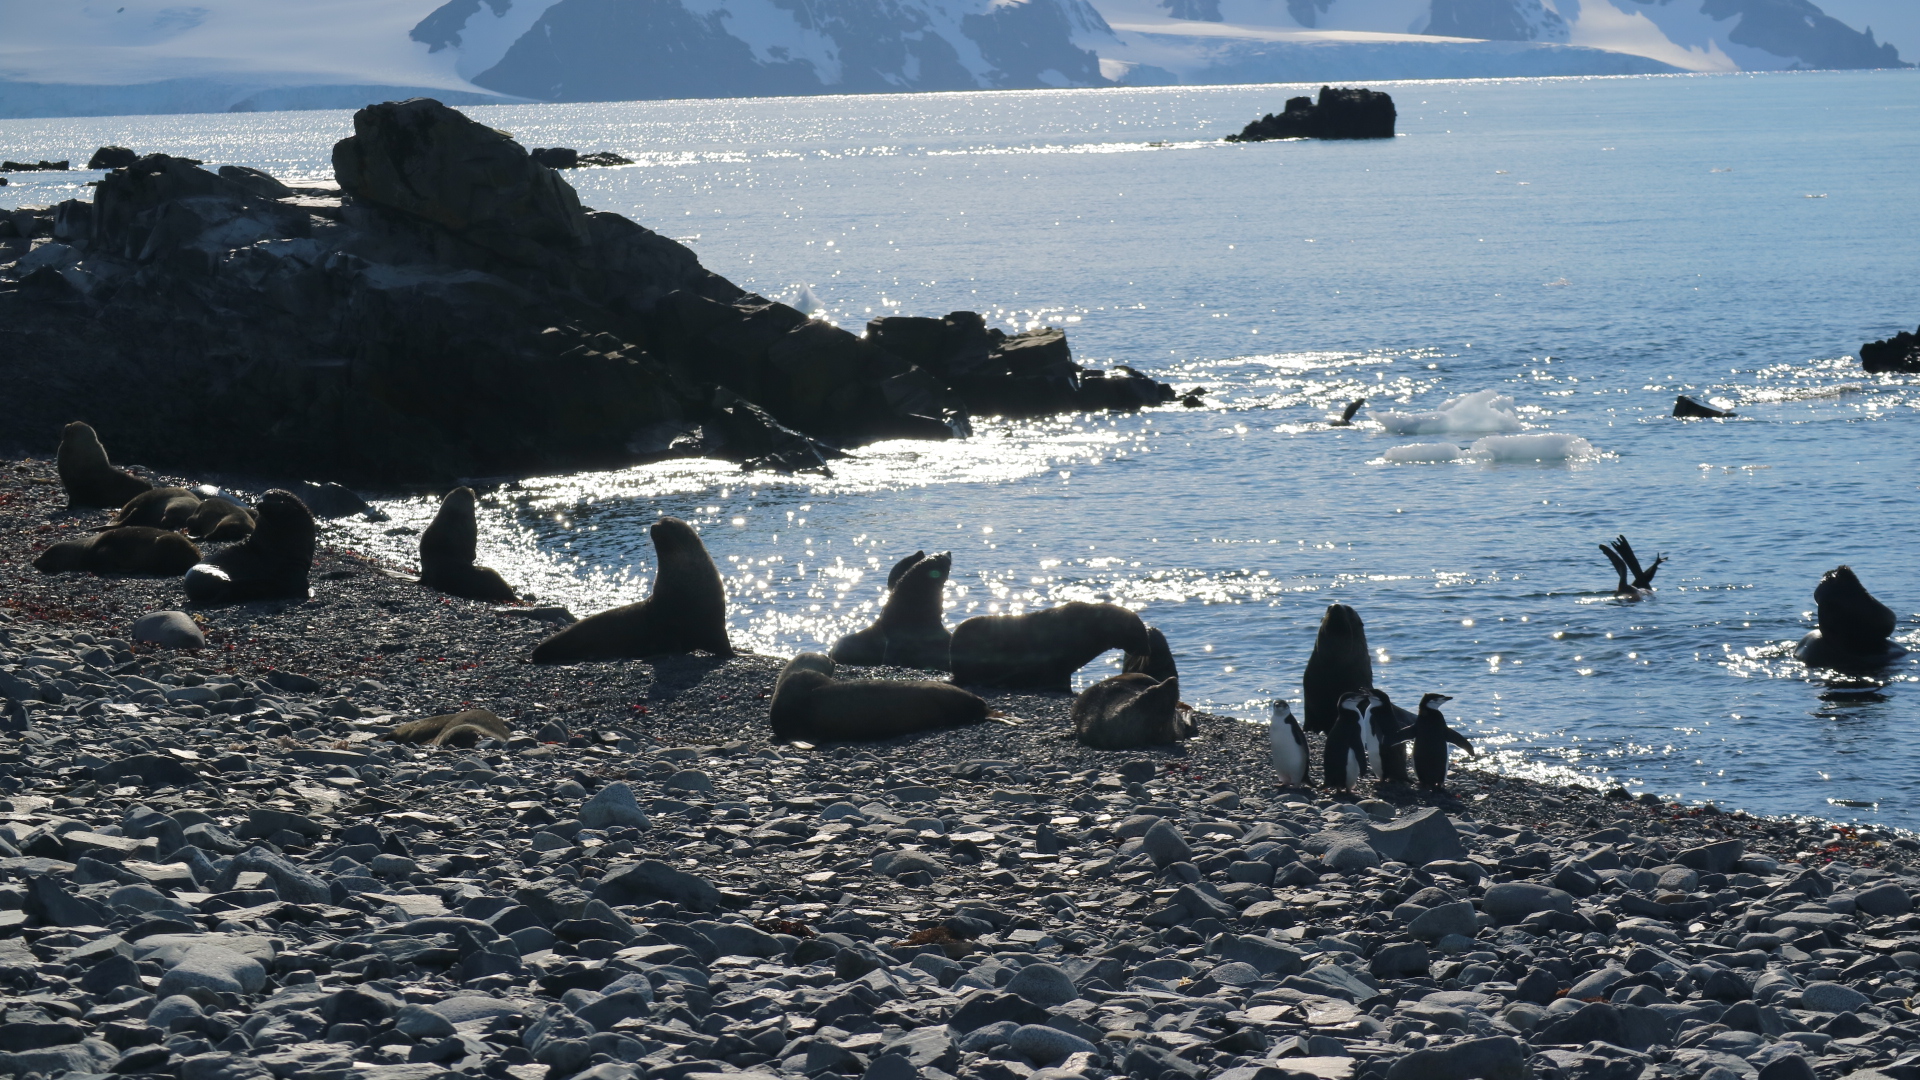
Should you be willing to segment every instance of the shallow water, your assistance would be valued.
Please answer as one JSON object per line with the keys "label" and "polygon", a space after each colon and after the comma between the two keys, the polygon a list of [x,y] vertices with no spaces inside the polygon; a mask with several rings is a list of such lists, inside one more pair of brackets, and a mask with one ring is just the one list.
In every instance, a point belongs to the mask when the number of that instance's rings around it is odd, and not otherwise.
{"label": "shallow water", "polygon": [[[1845,561],[1900,614],[1903,640],[1920,647],[1913,533],[1919,393],[1912,378],[1865,376],[1852,358],[1861,342],[1913,326],[1920,210],[1909,183],[1920,133],[1920,72],[1393,84],[1404,136],[1389,143],[1227,145],[1210,140],[1279,105],[1294,88],[1239,87],[487,108],[473,112],[531,144],[621,150],[639,165],[570,174],[587,204],[622,212],[691,244],[710,268],[769,295],[811,296],[822,314],[856,330],[870,315],[979,308],[1008,328],[1062,322],[1083,361],[1127,363],[1208,393],[1209,408],[982,426],[968,443],[871,446],[823,477],[746,475],[723,463],[693,461],[525,482],[486,495],[482,558],[536,594],[586,612],[644,596],[652,566],[644,526],[662,512],[696,521],[728,580],[737,640],[768,652],[818,647],[872,619],[887,565],[915,548],[956,552],[951,616],[1106,598],[1137,608],[1174,643],[1187,701],[1255,719],[1272,696],[1299,697],[1299,675],[1326,603],[1352,603],[1366,619],[1379,683],[1408,705],[1429,689],[1454,695],[1447,712],[1503,770],[1595,779],[1770,813],[1814,813],[1920,827],[1920,660],[1902,661],[1873,692],[1835,691],[1786,650],[1808,628],[1819,574]],[[320,179],[344,112],[0,122],[6,156],[77,157],[110,142]],[[1389,436],[1375,421],[1340,431],[1323,423],[1354,395],[1400,412],[1435,412],[1449,399],[1488,389],[1513,398],[1512,413],[1548,461],[1486,429]],[[1597,542],[1619,533],[1670,557],[1651,601],[1621,604]],[[404,562],[432,504],[402,498],[387,525],[342,527],[350,543]],[[0,190],[0,205],[68,198],[93,174],[37,175]],[[1676,422],[1666,415],[1677,392],[1736,407],[1739,420]],[[1448,442],[1458,461],[1392,462],[1389,447]]]}

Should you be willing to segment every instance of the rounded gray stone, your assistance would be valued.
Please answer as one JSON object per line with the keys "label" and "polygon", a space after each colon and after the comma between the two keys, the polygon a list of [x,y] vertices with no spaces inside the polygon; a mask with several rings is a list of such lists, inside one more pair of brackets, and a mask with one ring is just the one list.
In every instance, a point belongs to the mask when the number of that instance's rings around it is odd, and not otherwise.
{"label": "rounded gray stone", "polygon": [[162,610],[148,613],[135,620],[128,630],[131,641],[149,643],[168,648],[185,649],[200,649],[206,646],[204,635],[194,620],[183,612],[175,610]]}
{"label": "rounded gray stone", "polygon": [[183,994],[174,994],[163,998],[155,1004],[147,1016],[147,1024],[161,1030],[166,1031],[175,1018],[204,1015],[197,1001]]}
{"label": "rounded gray stone", "polygon": [[394,1017],[394,1025],[396,1030],[416,1040],[449,1038],[456,1033],[456,1028],[447,1018],[430,1007],[411,1003],[404,1006]]}
{"label": "rounded gray stone", "polygon": [[1187,840],[1172,825],[1161,819],[1151,826],[1141,837],[1142,848],[1159,868],[1163,868],[1178,862],[1190,862],[1193,856],[1193,851]]}
{"label": "rounded gray stone", "polygon": [[1479,928],[1476,911],[1470,902],[1464,900],[1439,905],[1419,914],[1408,924],[1407,931],[1411,936],[1428,941],[1436,941],[1450,934],[1471,938],[1478,934]]}
{"label": "rounded gray stone", "polygon": [[602,829],[618,826],[644,828],[648,826],[648,820],[638,805],[630,786],[624,782],[616,782],[607,785],[582,805],[579,818],[584,827],[595,829]]}
{"label": "rounded gray stone", "polygon": [[1482,898],[1481,908],[1501,925],[1520,922],[1535,913],[1552,910],[1571,915],[1574,910],[1574,899],[1571,894],[1556,888],[1521,882],[1506,882],[1490,886]]}
{"label": "rounded gray stone", "polygon": [[1833,1013],[1851,1012],[1869,1003],[1871,999],[1865,994],[1839,983],[1822,981],[1809,984],[1801,993],[1802,1008],[1814,1011]]}
{"label": "rounded gray stone", "polygon": [[196,987],[223,993],[256,993],[264,986],[266,974],[262,965],[252,958],[219,945],[196,945],[189,949],[172,968],[162,976],[158,990],[159,995],[175,995]]}
{"label": "rounded gray stone", "polygon": [[1098,1049],[1087,1040],[1058,1029],[1041,1025],[1029,1024],[1016,1028],[1008,1039],[1008,1045],[1017,1052],[1041,1064],[1052,1064],[1076,1053],[1094,1052]]}
{"label": "rounded gray stone", "polygon": [[1323,862],[1337,870],[1348,871],[1378,867],[1381,863],[1380,855],[1370,846],[1356,841],[1344,841],[1334,845],[1323,857]]}
{"label": "rounded gray stone", "polygon": [[1055,965],[1047,963],[1033,963],[1023,968],[1005,985],[1004,990],[1045,1008],[1061,1005],[1079,996],[1072,980],[1064,970]]}

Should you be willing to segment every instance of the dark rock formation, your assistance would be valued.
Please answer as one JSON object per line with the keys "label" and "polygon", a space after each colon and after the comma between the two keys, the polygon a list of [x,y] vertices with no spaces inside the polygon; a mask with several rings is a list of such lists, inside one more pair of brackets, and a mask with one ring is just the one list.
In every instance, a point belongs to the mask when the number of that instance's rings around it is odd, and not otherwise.
{"label": "dark rock formation", "polygon": [[62,171],[69,171],[71,162],[65,160],[54,162],[42,160],[36,163],[27,163],[11,161],[0,161],[0,172]]}
{"label": "dark rock formation", "polygon": [[135,163],[140,158],[136,152],[128,148],[113,146],[104,146],[97,149],[88,162],[86,168],[91,169],[109,170],[126,167]]}
{"label": "dark rock formation", "polygon": [[1920,373],[1920,333],[1903,331],[1888,339],[1862,344],[1860,351],[1860,359],[1863,369],[1870,373]]}
{"label": "dark rock formation", "polygon": [[1227,136],[1225,141],[1242,142],[1297,138],[1344,139],[1393,138],[1397,114],[1390,94],[1361,88],[1336,88],[1322,86],[1317,103],[1305,97],[1290,98],[1282,114],[1269,114],[1249,124],[1240,134]]}
{"label": "dark rock formation", "polygon": [[[10,354],[24,359],[0,368],[1,442],[51,447],[57,422],[84,413],[127,457],[152,463],[383,483],[608,467],[672,454],[713,453],[778,468],[819,468],[846,447],[884,438],[967,435],[969,410],[1016,415],[1163,402],[1172,392],[1144,377],[1081,370],[1057,329],[1007,336],[970,312],[930,321],[937,335],[894,334],[887,319],[862,338],[745,291],[703,268],[690,250],[618,215],[582,208],[572,187],[507,136],[428,99],[363,108],[333,156],[340,189],[289,188],[261,172],[229,167],[216,174],[163,154],[148,155],[102,179],[94,200],[1,216],[0,315]],[[28,251],[35,235],[56,241]]]}
{"label": "dark rock formation", "polygon": [[582,167],[606,167],[633,164],[632,160],[621,155],[606,151],[582,154],[570,147],[534,148],[529,153],[533,161],[552,169],[568,169]]}

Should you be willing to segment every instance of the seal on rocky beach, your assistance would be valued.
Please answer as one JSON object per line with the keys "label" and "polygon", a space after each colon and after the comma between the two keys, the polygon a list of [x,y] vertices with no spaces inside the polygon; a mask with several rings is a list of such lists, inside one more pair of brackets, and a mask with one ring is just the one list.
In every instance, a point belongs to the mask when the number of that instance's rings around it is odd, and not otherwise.
{"label": "seal on rocky beach", "polygon": [[832,741],[883,739],[923,731],[974,724],[987,720],[989,710],[983,699],[949,683],[925,681],[861,680],[836,681],[834,660],[820,653],[801,653],[782,669],[773,695],[769,717],[775,738]]}
{"label": "seal on rocky beach", "polygon": [[392,742],[470,747],[485,739],[494,739],[504,742],[511,738],[511,729],[503,719],[487,709],[469,709],[455,713],[438,715],[398,725],[379,738]]}
{"label": "seal on rocky beach", "polygon": [[1348,692],[1372,686],[1371,661],[1363,622],[1353,608],[1337,603],[1328,606],[1318,630],[1314,646],[1303,675],[1305,729],[1309,732],[1327,732],[1334,724],[1337,702]]}
{"label": "seal on rocky beach", "polygon": [[1127,750],[1177,742],[1191,736],[1193,729],[1190,719],[1180,712],[1178,678],[1158,680],[1144,673],[1127,673],[1109,677],[1086,688],[1075,701],[1070,714],[1075,736],[1084,745],[1099,750]]}
{"label": "seal on rocky beach", "polygon": [[67,540],[52,545],[34,561],[34,567],[43,572],[83,572],[171,577],[185,573],[200,560],[200,552],[188,538],[171,530],[142,526],[105,528],[82,539]]}
{"label": "seal on rocky beach", "polygon": [[1415,771],[1421,787],[1444,794],[1450,755],[1450,746],[1458,746],[1477,758],[1477,753],[1468,739],[1448,726],[1437,705],[1452,699],[1436,692],[1423,695],[1416,717],[1413,736],[1413,756]]}
{"label": "seal on rocky beach", "polygon": [[532,653],[534,663],[557,663],[630,658],[703,650],[718,656],[734,656],[727,634],[725,593],[721,577],[697,532],[682,520],[663,516],[650,528],[659,566],[647,600],[591,615],[541,642]]}
{"label": "seal on rocky beach", "polygon": [[1271,725],[1269,734],[1271,763],[1285,786],[1305,786],[1308,778],[1309,762],[1309,748],[1305,734],[1301,729],[1287,701],[1276,699],[1271,706]]}
{"label": "seal on rocky beach", "polygon": [[256,527],[250,537],[190,568],[185,583],[188,600],[197,604],[214,605],[273,598],[307,599],[309,592],[309,575],[316,544],[315,520],[301,501],[287,490],[273,489],[264,494],[256,511]]}
{"label": "seal on rocky beach", "polygon": [[464,598],[493,602],[512,602],[517,598],[513,590],[495,570],[475,564],[477,546],[476,495],[470,487],[458,487],[446,494],[433,520],[421,535],[419,543],[420,582],[439,591]]}
{"label": "seal on rocky beach", "polygon": [[1842,565],[1824,575],[1814,591],[1817,611],[1818,628],[1804,636],[1795,649],[1795,656],[1810,666],[1857,670],[1878,668],[1906,654],[1907,650],[1890,640],[1898,622],[1894,612],[1867,591],[1849,566]]}
{"label": "seal on rocky beach", "polygon": [[883,664],[948,671],[951,634],[942,620],[943,591],[950,576],[951,552],[944,552],[929,556],[920,550],[900,560],[888,574],[888,597],[876,622],[865,629],[841,637],[829,652],[835,663],[869,666]]}
{"label": "seal on rocky beach", "polygon": [[1335,705],[1335,717],[1323,746],[1323,775],[1327,788],[1349,792],[1370,769],[1363,732],[1364,712],[1370,699],[1364,690],[1352,690],[1339,697]]}
{"label": "seal on rocky beach", "polygon": [[197,539],[205,541],[219,541],[242,540],[251,535],[255,528],[256,520],[253,510],[222,496],[215,495],[202,498],[197,509],[186,525],[186,532]]}
{"label": "seal on rocky beach", "polygon": [[1150,648],[1147,629],[1136,613],[1115,604],[1074,602],[1022,615],[978,616],[963,621],[954,631],[950,648],[954,683],[1061,692],[1069,691],[1071,674],[1110,648],[1133,654],[1147,654]]}
{"label": "seal on rocky beach", "polygon": [[1148,648],[1142,653],[1129,653],[1123,661],[1122,673],[1139,673],[1147,675],[1158,681],[1177,678],[1177,667],[1164,634],[1157,627],[1147,627]]}
{"label": "seal on rocky beach", "polygon": [[150,482],[111,466],[105,449],[94,430],[86,422],[74,421],[65,426],[56,457],[56,469],[72,507],[101,507],[118,509],[154,486]]}
{"label": "seal on rocky beach", "polygon": [[121,507],[113,522],[113,526],[141,526],[172,530],[185,528],[200,506],[202,498],[189,489],[177,487],[150,488],[135,496]]}

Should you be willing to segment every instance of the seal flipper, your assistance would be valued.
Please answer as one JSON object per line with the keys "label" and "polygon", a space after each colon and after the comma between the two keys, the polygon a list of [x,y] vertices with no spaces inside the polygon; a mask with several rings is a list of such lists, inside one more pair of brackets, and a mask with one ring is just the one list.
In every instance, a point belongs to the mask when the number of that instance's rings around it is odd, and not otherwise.
{"label": "seal flipper", "polygon": [[1658,553],[1651,567],[1643,568],[1626,537],[1621,535],[1616,538],[1615,547],[1632,572],[1632,585],[1638,589],[1650,590],[1654,576],[1660,565],[1667,561],[1665,556]]}
{"label": "seal flipper", "polygon": [[1618,576],[1618,582],[1614,591],[1616,595],[1632,595],[1633,591],[1628,578],[1629,573],[1628,568],[1620,556],[1615,550],[1603,542],[1597,546],[1608,559],[1615,569]]}

